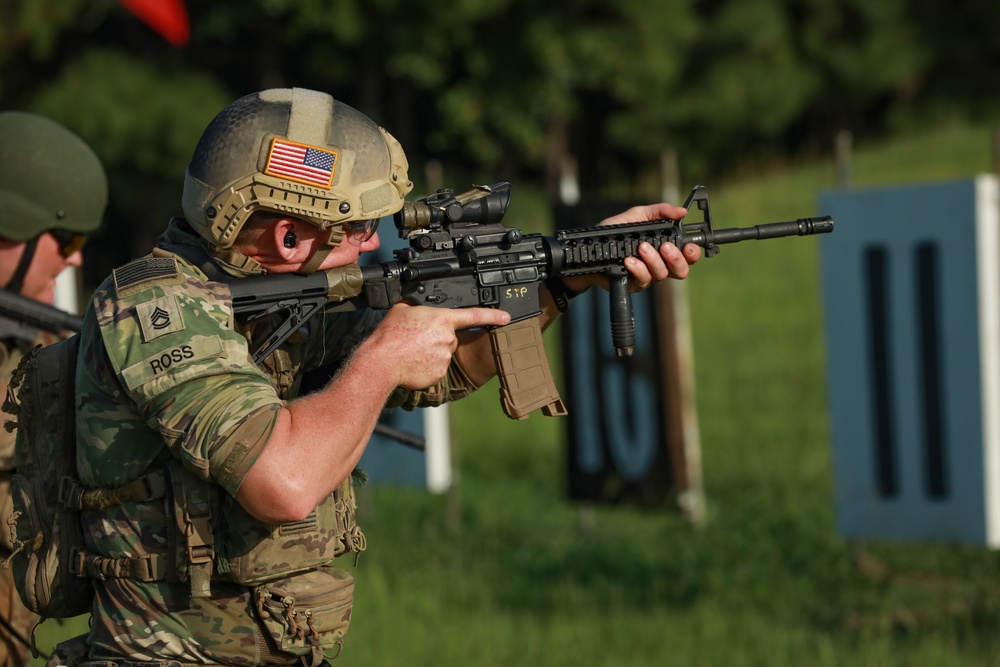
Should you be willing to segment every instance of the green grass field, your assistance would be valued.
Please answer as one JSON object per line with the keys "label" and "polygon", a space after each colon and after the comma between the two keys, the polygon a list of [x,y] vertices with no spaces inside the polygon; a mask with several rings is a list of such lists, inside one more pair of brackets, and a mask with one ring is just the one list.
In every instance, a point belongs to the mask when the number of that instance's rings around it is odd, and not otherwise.
{"label": "green grass field", "polygon": [[[498,410],[495,384],[453,409],[461,476],[455,499],[433,497],[415,490],[369,488],[366,522],[370,548],[356,571],[359,598],[342,664],[354,666],[649,665],[993,665],[1000,654],[1000,559],[984,548],[913,544],[848,544],[835,531],[817,240],[800,238],[726,246],[717,257],[700,262],[687,283],[695,345],[695,366],[708,516],[702,527],[692,526],[676,513],[600,507],[584,511],[565,500],[562,431],[558,421],[534,415],[528,422],[510,422]],[[853,184],[858,187],[959,178],[992,169],[992,129],[950,126],[879,146],[859,146],[853,160]],[[815,215],[819,192],[836,187],[833,163],[805,164],[730,183],[709,184],[716,225],[730,227]],[[517,219],[516,199],[507,219]]]}
{"label": "green grass field", "polygon": [[[562,423],[539,416],[513,423],[498,410],[495,382],[452,410],[460,480],[450,498],[411,489],[383,487],[363,489],[361,514],[370,546],[356,567],[357,595],[353,624],[338,664],[346,667],[493,666],[830,665],[993,665],[1000,654],[1000,558],[983,548],[916,544],[848,544],[835,531],[817,240],[810,237],[726,246],[718,257],[700,262],[687,283],[695,345],[695,367],[708,517],[696,527],[673,511],[654,512],[625,507],[579,508],[565,499]],[[955,125],[878,146],[859,146],[853,162],[853,185],[862,186],[957,178],[992,169],[992,130]],[[818,193],[835,186],[832,163],[791,166],[740,182],[708,184],[717,227],[743,226],[816,214]],[[507,221],[519,222],[516,198]]]}

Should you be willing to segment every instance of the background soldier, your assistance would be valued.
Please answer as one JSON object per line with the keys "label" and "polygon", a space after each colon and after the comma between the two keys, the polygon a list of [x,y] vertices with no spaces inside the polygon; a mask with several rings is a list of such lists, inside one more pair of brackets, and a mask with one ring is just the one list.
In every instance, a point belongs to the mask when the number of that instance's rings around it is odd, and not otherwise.
{"label": "background soldier", "polygon": [[[368,310],[317,317],[256,367],[247,353],[271,323],[235,321],[225,281],[260,273],[305,273],[356,264],[360,254],[378,248],[377,220],[398,211],[411,188],[404,153],[393,137],[358,111],[319,92],[286,88],[248,95],[223,110],[205,130],[187,170],[183,198],[184,219],[173,219],[151,254],[118,269],[97,289],[84,321],[77,384],[78,468],[84,487],[119,490],[124,503],[83,512],[87,546],[79,562],[94,579],[96,596],[89,638],[91,661],[246,665],[321,664],[338,654],[352,614],[353,578],[329,563],[335,556],[365,549],[364,535],[356,524],[352,474],[384,406],[434,405],[465,396],[496,374],[487,334],[474,328],[506,324],[510,317],[500,310],[477,308],[450,310],[398,304],[384,313]],[[646,247],[641,259],[629,264],[636,290],[669,276],[684,278],[700,248]],[[341,368],[325,388],[296,399],[304,370],[335,363]],[[630,210],[631,220],[682,216],[685,210],[665,204]],[[552,321],[558,310],[546,294],[543,321]],[[588,283],[576,279],[568,289],[584,289]]]}
{"label": "background soldier", "polygon": [[[22,112],[1,112],[0,117],[0,287],[50,305],[54,302],[56,277],[68,266],[79,267],[83,261],[80,250],[87,234],[99,226],[107,203],[108,189],[104,169],[94,152],[77,136],[62,126],[44,117]],[[0,637],[0,667],[27,665],[27,648],[25,643],[37,618],[23,607],[13,583],[10,568],[0,568]],[[37,343],[47,344],[57,340],[59,332],[38,332],[37,337],[26,338],[18,327],[7,326],[0,318],[0,388],[4,395],[12,372],[25,352]],[[11,553],[10,531],[5,519],[11,513],[11,477],[15,433],[0,428],[0,548],[4,561]]]}

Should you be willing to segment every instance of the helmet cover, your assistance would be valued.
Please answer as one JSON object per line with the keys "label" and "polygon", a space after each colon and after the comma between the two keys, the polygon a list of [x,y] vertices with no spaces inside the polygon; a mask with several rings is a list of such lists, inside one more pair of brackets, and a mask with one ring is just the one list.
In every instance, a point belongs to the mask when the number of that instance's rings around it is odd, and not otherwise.
{"label": "helmet cover", "polygon": [[343,238],[343,223],[389,216],[402,208],[404,198],[413,186],[407,175],[408,163],[400,145],[391,135],[360,112],[322,92],[297,88],[267,90],[242,97],[221,111],[203,133],[186,172],[182,204],[187,221],[216,248],[230,248],[248,218],[258,210],[293,216],[330,232],[329,246],[337,246]]}

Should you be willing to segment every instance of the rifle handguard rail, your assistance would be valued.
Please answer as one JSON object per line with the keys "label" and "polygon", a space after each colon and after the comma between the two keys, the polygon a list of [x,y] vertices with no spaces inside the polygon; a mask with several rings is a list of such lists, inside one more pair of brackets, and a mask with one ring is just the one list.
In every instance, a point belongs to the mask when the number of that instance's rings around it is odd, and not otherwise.
{"label": "rifle handguard rail", "polygon": [[703,221],[665,219],[562,230],[551,236],[528,234],[501,224],[510,201],[510,183],[502,182],[457,194],[448,188],[415,202],[407,202],[394,219],[400,237],[409,240],[409,247],[395,251],[396,260],[360,267],[353,265],[307,276],[279,275],[244,278],[231,282],[235,314],[253,317],[285,313],[286,319],[252,354],[258,363],[317,312],[324,310],[335,312],[362,308],[387,309],[401,300],[416,305],[450,308],[475,306],[502,308],[511,314],[511,324],[490,330],[491,343],[501,385],[501,403],[507,416],[521,420],[537,408],[551,416],[567,414],[549,370],[539,326],[541,286],[573,275],[602,274],[609,280],[612,340],[620,357],[633,353],[635,330],[626,257],[637,256],[640,243],[649,241],[655,248],[668,241],[679,247],[691,242],[701,247],[708,258],[720,252],[717,246],[749,240],[831,233],[835,224],[828,216],[718,230],[713,229],[707,188],[695,185],[683,206],[689,210],[696,207],[703,212]]}

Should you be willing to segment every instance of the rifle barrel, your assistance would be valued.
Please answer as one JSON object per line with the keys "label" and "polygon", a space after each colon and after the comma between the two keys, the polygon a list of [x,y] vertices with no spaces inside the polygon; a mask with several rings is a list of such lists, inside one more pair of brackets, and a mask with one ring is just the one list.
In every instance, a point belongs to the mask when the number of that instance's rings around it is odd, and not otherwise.
{"label": "rifle barrel", "polygon": [[788,222],[780,222],[757,225],[752,227],[717,230],[713,231],[711,241],[715,244],[724,244],[737,242],[745,240],[758,240],[792,236],[802,236],[832,232],[834,225],[832,218],[828,216],[804,218]]}
{"label": "rifle barrel", "polygon": [[40,329],[54,333],[61,333],[65,331],[79,332],[82,327],[82,317],[69,313],[50,305],[42,303],[16,293],[5,290],[0,290],[0,317],[30,328]]}

